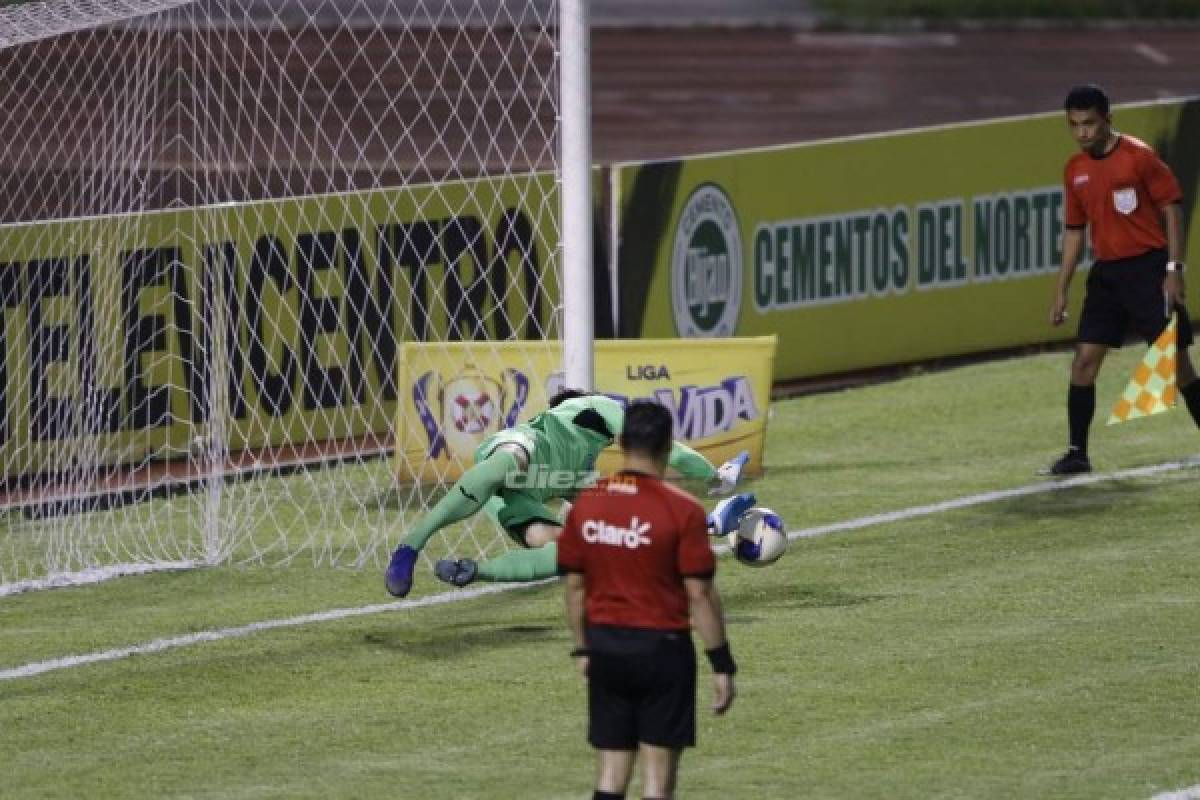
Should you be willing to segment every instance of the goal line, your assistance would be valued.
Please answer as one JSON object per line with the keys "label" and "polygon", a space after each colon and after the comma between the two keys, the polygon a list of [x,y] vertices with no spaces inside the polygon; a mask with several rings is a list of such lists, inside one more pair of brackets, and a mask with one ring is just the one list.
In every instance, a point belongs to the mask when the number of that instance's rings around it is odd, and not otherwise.
{"label": "goal line", "polygon": [[[141,644],[29,663],[0,671],[0,681],[28,678],[55,671],[164,651],[197,644],[235,638],[273,630],[388,612],[416,609],[479,598],[485,596],[543,586],[557,580],[553,578],[531,583],[487,585],[464,590],[456,590],[414,599],[358,607],[337,609],[158,639]],[[1079,476],[1063,480],[1045,481],[1024,486],[969,495],[945,501],[856,518],[837,523],[792,531],[787,536],[793,540],[858,530],[1016,498],[1121,480],[1152,477],[1182,470],[1200,467],[1200,457],[1110,472]],[[717,547],[718,552],[727,552],[727,547]]]}

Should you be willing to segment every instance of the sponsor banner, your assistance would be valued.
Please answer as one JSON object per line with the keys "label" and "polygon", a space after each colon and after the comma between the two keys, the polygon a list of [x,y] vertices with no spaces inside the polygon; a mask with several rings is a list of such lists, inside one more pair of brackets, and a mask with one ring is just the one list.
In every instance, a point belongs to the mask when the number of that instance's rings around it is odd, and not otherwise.
{"label": "sponsor banner", "polygon": [[[782,380],[1072,338],[1087,279],[1086,262],[1072,284],[1070,322],[1054,329],[1047,316],[1060,263],[1064,208],[1061,178],[1066,160],[1076,152],[1060,112],[1038,116],[619,167],[619,335],[628,337],[781,335],[774,377]],[[1200,100],[1115,108],[1114,126],[1153,145],[1173,168],[1183,185],[1189,229],[1200,229],[1196,203],[1200,166],[1191,144],[1200,136]],[[1190,236],[1189,261],[1200,264],[1200,237]]]}
{"label": "sponsor banner", "polygon": [[400,344],[410,340],[540,338],[553,333],[559,290],[556,279],[557,224],[542,207],[557,192],[553,175],[529,176],[158,213],[0,227],[0,454],[9,478],[79,465],[131,464],[185,453],[198,433],[224,429],[231,450],[390,433],[397,406]]}
{"label": "sponsor banner", "polygon": [[[494,344],[470,343],[404,343],[398,383],[404,396],[397,417],[396,474],[402,483],[456,480],[473,462],[474,450],[486,436],[535,416],[547,407],[548,398],[562,388],[561,347],[557,342],[511,342]],[[719,464],[745,449],[751,452],[750,471],[761,471],[775,344],[774,336],[736,339],[606,340],[596,342],[595,373],[598,390],[624,403],[647,398],[668,407],[675,418],[675,435]],[[596,470],[608,475],[620,466],[619,452],[613,447],[602,456]]]}

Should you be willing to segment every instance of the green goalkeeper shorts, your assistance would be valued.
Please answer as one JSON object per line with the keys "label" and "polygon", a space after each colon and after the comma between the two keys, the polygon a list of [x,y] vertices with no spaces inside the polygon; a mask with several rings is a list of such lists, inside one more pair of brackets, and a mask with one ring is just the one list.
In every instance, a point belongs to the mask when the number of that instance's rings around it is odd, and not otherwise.
{"label": "green goalkeeper shorts", "polygon": [[490,500],[485,508],[487,512],[508,534],[514,541],[523,547],[528,547],[525,538],[526,529],[531,523],[540,522],[561,526],[558,516],[539,500],[520,490],[503,490]]}
{"label": "green goalkeeper shorts", "polygon": [[535,445],[535,437],[529,433],[515,428],[511,428],[500,431],[485,438],[479,445],[474,454],[475,463],[479,463],[493,453],[498,446],[505,444],[512,444],[517,446],[525,452],[527,461],[532,463],[534,459]]}
{"label": "green goalkeeper shorts", "polygon": [[[531,523],[538,522],[561,525],[559,517],[546,506],[543,500],[532,493],[519,488],[501,489],[485,506],[485,511],[494,520],[521,546],[526,547],[525,530]],[[480,444],[475,453],[476,463],[490,456],[501,444],[513,444],[525,451],[529,464],[537,464],[536,440],[532,433],[518,428],[510,428],[498,432],[488,437]]]}

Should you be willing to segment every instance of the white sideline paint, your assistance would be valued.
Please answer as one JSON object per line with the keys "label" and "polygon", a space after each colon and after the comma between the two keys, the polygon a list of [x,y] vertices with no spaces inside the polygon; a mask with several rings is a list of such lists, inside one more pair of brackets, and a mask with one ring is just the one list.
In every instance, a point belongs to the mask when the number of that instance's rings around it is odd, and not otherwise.
{"label": "white sideline paint", "polygon": [[556,577],[534,582],[517,584],[498,584],[418,598],[352,608],[335,609],[289,618],[263,621],[242,626],[218,629],[159,639],[138,645],[32,663],[0,671],[0,681],[28,677],[78,666],[122,659],[130,656],[154,653],[195,644],[245,636],[259,632],[392,611],[433,606],[518,589],[526,589],[554,582]]}
{"label": "white sideline paint", "polygon": [[[510,591],[530,588],[554,582],[556,577],[530,583],[491,585],[474,589],[447,592],[415,599],[351,608],[337,609],[289,618],[272,620],[154,640],[143,644],[32,663],[0,671],[0,681],[31,677],[58,670],[122,659],[135,655],[149,654],[190,645],[250,635],[259,632],[387,612],[445,604]],[[837,523],[790,532],[787,537],[792,540],[861,529],[999,501],[1119,480],[1147,477],[1200,466],[1200,458],[1194,458],[1107,473],[1085,475],[967,496],[937,503],[866,516]],[[1157,796],[1152,800],[1200,800],[1200,787],[1182,790],[1196,794],[1170,794]],[[715,548],[718,552],[728,552],[724,546]]]}
{"label": "white sideline paint", "polygon": [[1200,457],[1107,473],[1087,474],[1064,479],[1051,480],[1006,490],[1000,490],[967,496],[937,503],[873,515],[789,533],[789,539],[805,538],[858,529],[1010,499],[1118,480],[1148,477],[1188,468],[1200,467]]}
{"label": "white sideline paint", "polygon": [[1160,66],[1168,66],[1171,62],[1171,58],[1162,51],[1144,42],[1138,42],[1133,48],[1137,53],[1153,63]]}
{"label": "white sideline paint", "polygon": [[[856,530],[877,525],[891,523],[1004,500],[1117,480],[1152,476],[1182,469],[1200,467],[1200,457],[1107,473],[1088,474],[1062,479],[1056,479],[1006,490],[1000,490],[971,495],[931,504],[861,517],[836,523],[789,532],[788,539],[794,540]],[[729,552],[728,546],[713,547],[717,553]]]}
{"label": "white sideline paint", "polygon": [[1190,787],[1154,795],[1150,800],[1200,800],[1200,785]]}

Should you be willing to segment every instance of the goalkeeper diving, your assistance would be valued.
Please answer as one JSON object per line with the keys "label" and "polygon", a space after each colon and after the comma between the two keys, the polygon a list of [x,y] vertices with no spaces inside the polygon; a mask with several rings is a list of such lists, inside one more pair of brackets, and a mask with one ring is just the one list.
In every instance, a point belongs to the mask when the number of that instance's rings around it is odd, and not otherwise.
{"label": "goalkeeper diving", "polygon": [[[599,453],[612,444],[623,428],[624,406],[604,395],[566,389],[553,396],[548,409],[525,422],[491,435],[475,451],[475,463],[403,538],[386,571],[385,584],[389,594],[402,598],[411,591],[418,554],[436,532],[483,510],[523,548],[480,563],[468,558],[439,560],[434,571],[439,579],[460,587],[475,581],[523,582],[557,575],[557,540],[562,530],[561,516],[545,506],[547,501],[560,498],[565,504],[583,487],[580,480],[563,481],[556,476],[591,476]],[[670,451],[669,466],[686,477],[715,483],[710,494],[731,495],[749,456],[744,452],[718,468],[700,453],[676,440]],[[753,494],[745,493],[723,498],[708,516],[710,534],[728,534],[755,501]]]}

